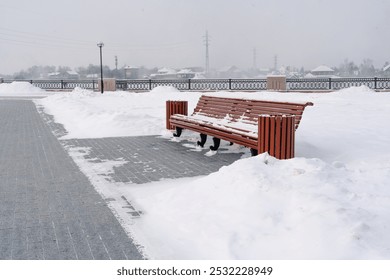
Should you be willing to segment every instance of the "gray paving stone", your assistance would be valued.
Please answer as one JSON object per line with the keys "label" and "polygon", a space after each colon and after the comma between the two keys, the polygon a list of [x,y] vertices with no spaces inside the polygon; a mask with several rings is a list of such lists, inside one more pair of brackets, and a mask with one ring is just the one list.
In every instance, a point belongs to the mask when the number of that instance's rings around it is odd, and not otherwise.
{"label": "gray paving stone", "polygon": [[43,260],[44,258],[44,254],[43,250],[42,241],[39,241],[35,242],[28,242],[28,249],[26,259],[31,260]]}
{"label": "gray paving stone", "polygon": [[[0,238],[0,259],[127,259],[143,259],[130,238],[126,234],[106,204],[87,179],[81,172],[52,132],[54,128],[57,136],[63,134],[64,130],[59,126],[52,123],[50,117],[37,112],[35,105],[29,100],[0,100]],[[82,225],[93,221],[95,230],[92,236],[82,229]],[[106,241],[102,237],[109,231],[115,232],[116,242]],[[132,244],[131,253],[127,244]]]}
{"label": "gray paving stone", "polygon": [[[66,147],[87,147],[91,149],[89,155],[84,156],[87,161],[96,157],[98,161],[117,160],[121,159],[128,162],[124,165],[114,168],[114,173],[109,175],[112,181],[119,182],[141,184],[168,178],[178,178],[205,175],[218,171],[223,166],[228,165],[240,158],[242,154],[224,153],[218,153],[212,157],[205,156],[207,149],[196,153],[182,144],[189,144],[185,141],[179,143],[155,136],[142,136],[140,137],[121,137],[97,139],[74,139],[61,141]],[[224,150],[222,146],[221,151]]]}

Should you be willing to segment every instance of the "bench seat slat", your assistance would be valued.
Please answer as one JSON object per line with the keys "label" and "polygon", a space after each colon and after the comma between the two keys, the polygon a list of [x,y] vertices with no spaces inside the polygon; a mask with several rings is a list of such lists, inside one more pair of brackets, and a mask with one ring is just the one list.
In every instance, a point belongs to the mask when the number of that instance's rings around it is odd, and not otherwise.
{"label": "bench seat slat", "polygon": [[200,104],[195,108],[198,109],[215,108],[219,108],[227,110],[247,110],[251,108],[254,109],[273,109],[284,110],[288,111],[301,110],[305,107],[307,106],[303,105],[297,105],[293,104],[284,106],[276,104],[272,104],[266,105],[268,104],[248,103],[245,102],[241,103],[223,103],[219,104],[211,103]]}
{"label": "bench seat slat", "polygon": [[[275,114],[275,112],[268,112],[270,111],[260,112],[260,111],[253,114],[224,114],[226,115],[220,114],[213,114],[212,112],[208,112],[202,111],[203,112],[198,112],[193,115],[193,116],[197,115],[202,116],[208,116],[212,117],[216,119],[223,119],[227,118],[227,117],[233,121],[234,120],[242,122],[255,123],[257,124],[257,119],[259,115],[284,115],[282,114]],[[300,121],[302,117],[302,115],[294,114],[284,114],[287,115],[295,115],[296,119],[296,126],[298,126]]]}
{"label": "bench seat slat", "polygon": [[253,139],[257,139],[257,125],[253,124],[248,124],[236,122],[228,122],[218,121],[212,118],[205,117],[201,119],[190,116],[176,115],[171,116],[171,122],[176,125],[177,122],[187,123],[191,123],[213,127],[217,128],[217,129],[229,131],[233,133],[240,133],[244,134],[249,137],[252,137]]}
{"label": "bench seat slat", "polygon": [[266,106],[277,106],[283,108],[285,108],[291,106],[311,106],[314,104],[310,102],[301,103],[295,102],[287,102],[271,101],[261,100],[247,99],[231,98],[227,98],[211,96],[207,96],[203,95],[199,101],[200,103],[198,104],[207,103],[224,104],[237,103],[241,103],[260,104]]}
{"label": "bench seat slat", "polygon": [[206,134],[210,136],[219,138],[223,140],[236,143],[236,144],[245,146],[250,148],[257,149],[257,142],[258,144],[257,138],[253,139],[246,137],[241,134],[235,134],[230,131],[226,131],[221,129],[216,129],[215,127],[211,127],[205,124],[201,125],[188,122],[178,121],[174,121],[171,123],[182,128],[191,130],[200,133]]}

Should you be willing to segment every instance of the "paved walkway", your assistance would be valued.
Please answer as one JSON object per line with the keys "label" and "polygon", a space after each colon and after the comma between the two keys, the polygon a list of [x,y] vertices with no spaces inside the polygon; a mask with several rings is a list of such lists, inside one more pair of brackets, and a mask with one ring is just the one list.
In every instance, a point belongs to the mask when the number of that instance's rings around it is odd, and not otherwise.
{"label": "paved walkway", "polygon": [[[228,165],[240,158],[241,154],[227,153],[218,153],[211,157],[204,156],[208,149],[197,151],[185,146],[191,144],[185,141],[177,143],[155,136],[140,136],[138,137],[126,137],[95,139],[76,139],[61,141],[68,146],[81,147],[86,147],[90,148],[89,154],[84,157],[88,160],[91,159],[95,162],[122,159],[128,163],[118,167],[115,167],[110,179],[116,182],[132,183],[141,184],[156,181],[167,178],[176,178],[191,177],[205,175],[218,171],[223,166]],[[225,151],[222,146],[220,152]]]}
{"label": "paved walkway", "polygon": [[0,259],[138,259],[142,257],[104,201],[70,158],[37,111],[32,101],[14,100],[0,100]]}
{"label": "paved walkway", "polygon": [[56,138],[67,133],[62,126],[53,122],[52,117],[38,112],[32,101],[26,100],[0,100],[0,259],[138,259],[142,258],[132,241],[125,232],[104,201],[66,152],[63,146],[90,147],[90,152],[85,158],[100,161],[124,159],[127,163],[114,169],[111,179],[117,182],[145,183],[162,179],[206,175],[237,160],[242,154],[229,154],[219,153],[212,157],[205,156],[206,149],[198,153],[180,143],[174,143],[156,136],[60,140]]}

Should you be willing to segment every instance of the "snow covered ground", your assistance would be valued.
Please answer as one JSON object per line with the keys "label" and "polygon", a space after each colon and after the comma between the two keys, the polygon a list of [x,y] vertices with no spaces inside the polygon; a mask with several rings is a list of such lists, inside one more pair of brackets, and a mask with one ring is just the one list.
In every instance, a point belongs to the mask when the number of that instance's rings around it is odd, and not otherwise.
{"label": "snow covered ground", "polygon": [[3,97],[36,97],[36,96],[40,97],[49,95],[50,93],[46,92],[46,91],[36,87],[32,85],[28,82],[14,82],[10,83],[0,83],[0,98]]}
{"label": "snow covered ground", "polygon": [[[142,247],[147,257],[155,259],[390,259],[390,131],[388,123],[390,119],[390,93],[375,93],[364,86],[324,94],[259,92],[255,93],[236,93],[220,92],[208,94],[288,101],[311,101],[315,105],[306,109],[296,135],[296,159],[281,161],[264,154],[254,157],[245,154],[242,159],[207,176],[163,181],[141,185],[110,182],[104,179],[116,166],[123,164],[123,160],[98,163],[84,158],[87,148],[69,149],[69,153],[101,194],[107,198],[124,196],[143,213],[141,219],[129,219],[121,205],[113,201],[110,206],[126,229]],[[172,88],[157,88],[149,93],[112,92],[103,94],[77,89],[71,93],[58,93],[34,102],[55,118],[56,122],[63,123],[68,133],[64,138],[91,138],[112,136],[169,135],[165,129],[165,100],[188,100],[191,112],[201,93],[179,92]],[[194,136],[187,132],[186,137]]]}

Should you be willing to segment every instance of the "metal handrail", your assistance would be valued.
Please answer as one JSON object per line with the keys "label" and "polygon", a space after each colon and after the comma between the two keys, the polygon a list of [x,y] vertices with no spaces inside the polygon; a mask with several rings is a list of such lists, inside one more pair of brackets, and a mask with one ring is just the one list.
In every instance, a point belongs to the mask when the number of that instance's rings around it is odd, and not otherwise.
{"label": "metal handrail", "polygon": [[[116,88],[120,90],[124,90],[147,91],[159,86],[171,86],[181,90],[196,91],[219,90],[246,91],[259,91],[267,89],[267,78],[260,79],[166,79],[120,79],[116,80]],[[390,89],[390,78],[368,77],[354,77],[352,78],[286,78],[286,86],[287,90],[335,90],[355,86],[360,86],[364,85],[375,90],[386,90]],[[98,80],[73,80],[69,79],[55,80],[39,80],[41,79],[29,80],[2,80],[3,83],[9,83],[17,81],[28,82],[43,89],[54,90],[71,90],[77,87],[85,89],[98,90]]]}

